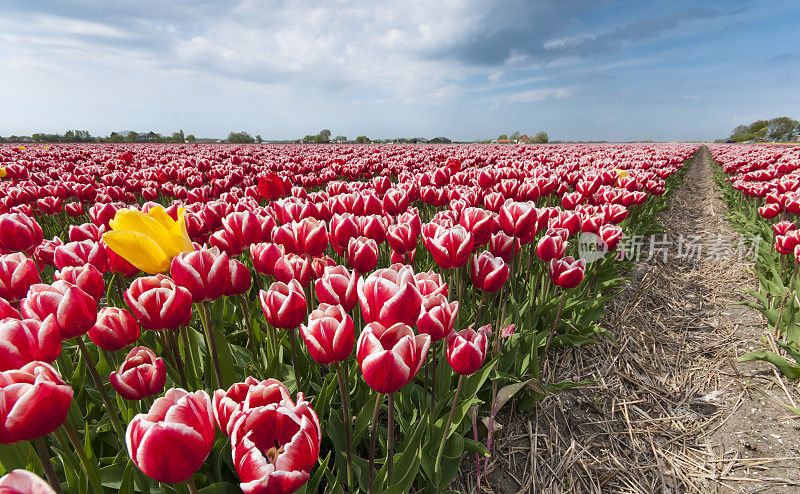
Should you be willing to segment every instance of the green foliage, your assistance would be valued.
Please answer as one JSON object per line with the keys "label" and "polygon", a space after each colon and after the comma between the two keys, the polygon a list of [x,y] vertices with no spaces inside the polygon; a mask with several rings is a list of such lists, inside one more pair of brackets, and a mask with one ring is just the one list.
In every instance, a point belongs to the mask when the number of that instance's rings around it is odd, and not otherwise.
{"label": "green foliage", "polygon": [[371,141],[368,137],[361,135],[362,136],[358,136],[355,140],[355,142],[361,144],[370,143]]}

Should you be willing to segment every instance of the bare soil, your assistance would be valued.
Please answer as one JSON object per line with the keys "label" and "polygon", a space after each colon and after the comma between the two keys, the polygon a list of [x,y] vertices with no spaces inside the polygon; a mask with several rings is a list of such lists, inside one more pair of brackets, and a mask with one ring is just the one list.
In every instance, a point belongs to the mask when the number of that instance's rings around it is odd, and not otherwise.
{"label": "bare soil", "polygon": [[[774,493],[800,492],[800,419],[785,407],[800,403],[798,386],[781,378],[771,365],[758,362],[738,363],[739,355],[765,346],[761,339],[768,329],[759,312],[739,304],[749,297],[740,288],[757,288],[751,262],[734,254],[739,237],[726,222],[718,188],[712,179],[712,159],[704,147],[692,161],[683,184],[671,198],[671,207],[662,214],[668,247],[659,233],[651,244],[664,249],[647,259],[649,241],[645,241],[644,255],[631,274],[628,288],[608,306],[604,323],[616,339],[589,346],[554,350],[548,356],[553,381],[595,379],[597,383],[544,398],[532,412],[521,414],[513,412],[499,419],[505,426],[496,438],[497,446],[479,491],[497,493],[616,492],[647,493],[713,492]],[[463,492],[477,492],[473,455],[466,455],[455,487]],[[687,253],[687,240],[695,242]]]}

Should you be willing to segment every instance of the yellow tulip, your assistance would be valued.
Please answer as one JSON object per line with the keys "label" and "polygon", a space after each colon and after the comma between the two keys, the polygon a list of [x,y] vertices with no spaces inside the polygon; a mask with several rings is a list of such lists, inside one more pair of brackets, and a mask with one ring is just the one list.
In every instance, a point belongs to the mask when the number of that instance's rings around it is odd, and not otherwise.
{"label": "yellow tulip", "polygon": [[111,230],[103,235],[103,239],[109,248],[139,269],[151,274],[168,272],[172,259],[182,252],[194,250],[186,229],[184,218],[185,210],[180,207],[177,221],[173,220],[160,205],[153,208],[146,214],[138,210],[120,209],[109,223]]}
{"label": "yellow tulip", "polygon": [[5,167],[0,167],[0,178],[4,178],[7,176],[7,172]]}
{"label": "yellow tulip", "polygon": [[615,172],[617,172],[617,180],[616,180],[614,185],[619,186],[619,179],[621,178],[628,177],[629,175],[629,171],[624,169],[614,169]]}

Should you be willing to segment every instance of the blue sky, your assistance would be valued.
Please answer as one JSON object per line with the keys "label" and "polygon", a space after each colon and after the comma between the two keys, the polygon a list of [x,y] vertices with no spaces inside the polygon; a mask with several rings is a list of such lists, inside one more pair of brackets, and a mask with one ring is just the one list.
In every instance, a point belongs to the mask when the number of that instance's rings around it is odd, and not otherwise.
{"label": "blue sky", "polygon": [[0,117],[0,135],[85,129],[98,136],[125,129],[171,132],[180,129],[198,136],[222,137],[232,130],[245,130],[271,139],[294,138],[326,128],[349,137],[446,136],[456,139],[484,138],[504,132],[546,130],[552,139],[659,140],[711,139],[727,135],[737,124],[784,114],[800,119],[800,2],[794,1],[522,1],[266,1],[28,1],[6,0],[0,3],[0,92],[4,95]]}

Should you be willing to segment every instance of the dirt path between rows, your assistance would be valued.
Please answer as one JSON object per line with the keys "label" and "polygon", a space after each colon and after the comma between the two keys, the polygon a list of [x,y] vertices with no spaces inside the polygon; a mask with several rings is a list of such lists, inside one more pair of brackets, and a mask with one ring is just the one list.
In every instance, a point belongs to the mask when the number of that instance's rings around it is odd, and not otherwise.
{"label": "dirt path between rows", "polygon": [[[489,474],[491,486],[483,485],[482,492],[626,492],[647,493],[712,492],[775,493],[800,492],[800,422],[783,404],[800,403],[798,390],[763,363],[738,363],[738,356],[759,347],[767,326],[757,311],[736,304],[748,297],[739,288],[756,288],[750,260],[738,254],[739,237],[726,222],[718,188],[712,178],[712,159],[704,147],[695,159],[661,219],[667,233],[643,240],[642,256],[631,275],[630,285],[608,308],[604,325],[614,334],[617,341],[553,352],[554,380],[596,378],[597,384],[544,398],[534,412],[508,417]],[[461,486],[466,492],[474,492],[474,481]],[[745,242],[740,250],[746,254],[751,246]]]}

